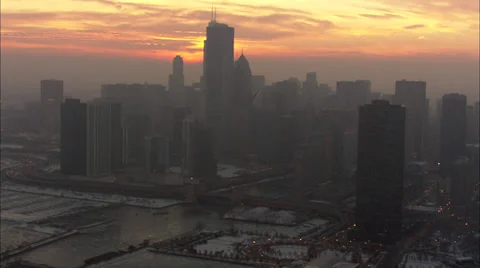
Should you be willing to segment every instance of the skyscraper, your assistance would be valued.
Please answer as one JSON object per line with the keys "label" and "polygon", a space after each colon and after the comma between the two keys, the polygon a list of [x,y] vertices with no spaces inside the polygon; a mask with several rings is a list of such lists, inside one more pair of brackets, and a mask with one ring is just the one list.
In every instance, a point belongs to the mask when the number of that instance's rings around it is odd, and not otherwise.
{"label": "skyscraper", "polygon": [[424,133],[427,119],[426,98],[426,82],[422,81],[410,81],[402,80],[400,81],[396,81],[395,86],[394,104],[403,105],[406,107],[406,146],[405,151],[406,161],[424,160]]}
{"label": "skyscraper", "polygon": [[228,128],[227,140],[225,142],[230,152],[230,157],[239,158],[246,156],[249,152],[250,146],[249,140],[250,134],[250,115],[252,103],[252,75],[249,63],[245,56],[242,54],[235,63],[233,75],[232,99],[228,102],[226,127]]}
{"label": "skyscraper", "polygon": [[211,133],[204,123],[199,121],[190,115],[183,121],[183,137],[185,145],[183,149],[184,154],[183,167],[183,174],[186,176],[191,177],[196,179],[199,178],[207,179],[215,177],[217,170],[217,165],[214,156],[212,139],[211,138]]}
{"label": "skyscraper", "polygon": [[387,100],[375,100],[368,104],[360,107],[359,112],[358,147],[356,190],[356,204],[355,213],[357,229],[357,237],[362,240],[370,240],[385,243],[389,243],[395,240],[401,232],[402,224],[402,210],[405,133],[405,108],[398,105],[391,105]]}
{"label": "skyscraper", "polygon": [[108,176],[117,168],[122,164],[123,147],[121,120],[121,104],[112,100],[98,99],[88,104],[87,111],[87,176],[93,177]]}
{"label": "skyscraper", "polygon": [[456,93],[444,95],[442,99],[440,131],[440,171],[443,176],[450,176],[453,169],[454,164],[457,159],[465,154],[467,132],[467,121],[466,108],[467,100],[466,96]]}
{"label": "skyscraper", "polygon": [[184,87],[184,67],[183,58],[179,55],[178,55],[173,59],[173,63],[172,73],[169,77],[169,90],[176,90],[180,89]]}
{"label": "skyscraper", "polygon": [[172,73],[169,77],[168,82],[168,87],[170,98],[171,103],[175,106],[181,106],[185,105],[186,98],[185,93],[185,87],[183,67],[184,66],[182,57],[178,55],[173,59],[173,64]]}
{"label": "skyscraper", "polygon": [[371,88],[371,82],[367,80],[358,80],[354,81],[338,81],[336,85],[337,94],[339,102],[339,107],[337,107],[341,109],[354,110],[358,110],[358,107],[368,103],[370,98]]}
{"label": "skyscraper", "polygon": [[234,28],[216,21],[214,15],[206,29],[206,39],[204,42],[204,51],[203,74],[206,92],[206,123],[213,131],[216,155],[220,154],[222,141],[224,137],[223,129],[224,115],[224,106],[227,100],[231,99],[232,76],[234,63]]}
{"label": "skyscraper", "polygon": [[48,79],[50,80],[41,80],[41,133],[45,135],[57,134],[60,129],[60,114],[61,106],[63,99],[64,84],[63,80]]}
{"label": "skyscraper", "polygon": [[60,164],[62,173],[70,175],[80,175],[85,176],[87,173],[87,103],[82,103],[77,99],[66,99],[64,103],[61,106],[61,121],[60,144]]}

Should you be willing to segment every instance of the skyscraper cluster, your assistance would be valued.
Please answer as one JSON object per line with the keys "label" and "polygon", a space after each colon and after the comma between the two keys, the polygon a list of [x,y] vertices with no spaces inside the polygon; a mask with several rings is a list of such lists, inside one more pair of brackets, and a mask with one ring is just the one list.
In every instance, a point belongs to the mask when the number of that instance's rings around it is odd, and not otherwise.
{"label": "skyscraper cluster", "polygon": [[[101,98],[87,103],[68,98],[61,106],[61,130],[62,172],[69,174],[96,176],[107,176],[127,166],[142,166],[147,174],[166,173],[179,166],[184,177],[209,181],[216,179],[218,162],[246,166],[256,164],[280,169],[295,174],[294,193],[299,199],[305,197],[304,192],[316,187],[321,183],[331,183],[341,187],[350,183],[356,194],[355,221],[354,235],[357,239],[392,243],[400,237],[403,231],[402,219],[404,203],[405,179],[414,180],[420,190],[424,182],[416,176],[406,176],[407,167],[439,166],[441,176],[451,178],[453,200],[459,204],[467,201],[457,197],[466,189],[468,173],[460,172],[467,165],[474,165],[468,152],[468,143],[478,143],[478,103],[468,107],[465,95],[445,94],[438,106],[436,116],[429,114],[431,103],[427,98],[427,84],[423,81],[396,80],[394,94],[372,93],[372,83],[368,80],[338,81],[334,89],[320,82],[315,72],[308,72],[303,82],[296,78],[290,78],[267,85],[265,76],[252,74],[249,61],[243,53],[234,60],[234,28],[219,22],[213,17],[207,27],[204,45],[203,74],[198,83],[185,85],[183,58],[178,55],[173,58],[172,71],[168,78],[168,87],[150,84],[106,84],[101,86]],[[42,129],[55,132],[57,118],[43,115],[54,114],[63,97],[63,81],[51,80],[42,82]],[[415,198],[419,191],[407,198]]]}

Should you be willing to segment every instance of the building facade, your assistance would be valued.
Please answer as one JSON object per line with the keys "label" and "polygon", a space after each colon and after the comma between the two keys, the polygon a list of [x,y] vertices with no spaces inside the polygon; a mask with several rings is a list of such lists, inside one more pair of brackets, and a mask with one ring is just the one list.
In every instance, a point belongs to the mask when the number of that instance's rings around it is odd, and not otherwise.
{"label": "building facade", "polygon": [[60,121],[61,105],[63,101],[64,85],[63,80],[48,79],[50,80],[41,80],[41,95],[41,133],[44,135],[49,135],[58,134],[60,130]]}
{"label": "building facade", "polygon": [[396,81],[395,88],[394,103],[396,104],[405,106],[406,110],[406,145],[405,149],[406,161],[419,161],[424,159],[424,146],[425,132],[428,112],[426,105],[426,82],[422,81],[410,81],[402,80],[400,81]]}
{"label": "building facade", "polygon": [[440,171],[443,176],[449,176],[453,170],[454,163],[457,159],[465,154],[467,131],[467,112],[466,108],[467,100],[466,96],[460,94],[454,93],[444,95],[442,99],[441,111],[440,134]]}
{"label": "building facade", "polygon": [[371,103],[360,107],[359,114],[358,145],[357,173],[356,184],[356,206],[355,211],[356,235],[358,239],[376,241],[383,243],[390,243],[396,240],[402,232],[403,175],[404,171],[405,121],[405,108],[398,105],[392,105],[386,100],[376,100]]}
{"label": "building facade", "polygon": [[60,143],[60,162],[61,172],[68,175],[76,175],[87,176],[87,104],[82,102],[78,99],[66,99],[64,103],[61,106],[61,120]]}

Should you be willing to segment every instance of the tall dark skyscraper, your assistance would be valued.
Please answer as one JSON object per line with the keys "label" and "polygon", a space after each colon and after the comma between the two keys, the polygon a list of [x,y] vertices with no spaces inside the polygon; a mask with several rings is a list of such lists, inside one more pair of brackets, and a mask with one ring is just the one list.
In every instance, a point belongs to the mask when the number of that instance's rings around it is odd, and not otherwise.
{"label": "tall dark skyscraper", "polygon": [[60,115],[61,105],[63,101],[64,85],[63,80],[48,79],[50,80],[41,80],[41,134],[57,134],[60,129]]}
{"label": "tall dark skyscraper", "polygon": [[213,130],[216,155],[220,154],[222,141],[224,137],[223,129],[224,117],[224,106],[227,100],[231,99],[232,78],[234,63],[234,28],[224,24],[218,23],[213,16],[206,30],[206,39],[204,42],[204,51],[203,74],[206,92],[206,120],[207,126]]}
{"label": "tall dark skyscraper", "polygon": [[394,104],[403,105],[406,107],[406,149],[406,161],[424,160],[424,136],[427,118],[426,99],[426,82],[420,81],[410,81],[402,80],[400,81],[396,81],[395,86]]}
{"label": "tall dark skyscraper", "polygon": [[250,133],[250,115],[252,103],[252,75],[249,62],[243,54],[236,60],[233,76],[232,99],[228,102],[226,126],[228,128],[227,132],[225,145],[229,151],[229,156],[235,158],[245,157],[248,153],[251,145],[249,141]]}
{"label": "tall dark skyscraper", "polygon": [[87,103],[82,103],[77,99],[66,99],[65,101],[61,106],[61,122],[60,143],[61,155],[60,160],[62,173],[70,175],[80,175],[85,176],[87,173]]}
{"label": "tall dark skyscraper", "polygon": [[175,106],[181,106],[185,105],[186,101],[185,90],[185,85],[183,67],[183,60],[181,56],[177,55],[173,60],[173,64],[172,73],[169,77],[168,81],[169,99],[171,103]]}
{"label": "tall dark skyscraper", "polygon": [[173,60],[173,64],[172,73],[169,77],[169,90],[175,90],[180,89],[184,87],[184,66],[183,59],[181,56],[177,55]]}
{"label": "tall dark skyscraper", "polygon": [[88,104],[87,111],[87,176],[95,177],[108,176],[117,168],[123,164],[123,146],[122,127],[121,123],[122,117],[121,110],[121,103],[106,99],[98,99]]}
{"label": "tall dark skyscraper", "polygon": [[401,232],[402,221],[403,182],[405,142],[405,108],[398,105],[391,105],[387,100],[375,100],[370,104],[359,107],[358,149],[356,191],[356,204],[355,213],[357,229],[357,237],[362,240],[368,240],[389,243],[395,240]]}
{"label": "tall dark skyscraper", "polygon": [[453,170],[453,165],[459,156],[463,156],[465,153],[467,133],[466,135],[467,127],[467,112],[466,108],[467,100],[466,96],[456,93],[444,95],[442,99],[440,130],[440,171],[443,176],[450,176]]}

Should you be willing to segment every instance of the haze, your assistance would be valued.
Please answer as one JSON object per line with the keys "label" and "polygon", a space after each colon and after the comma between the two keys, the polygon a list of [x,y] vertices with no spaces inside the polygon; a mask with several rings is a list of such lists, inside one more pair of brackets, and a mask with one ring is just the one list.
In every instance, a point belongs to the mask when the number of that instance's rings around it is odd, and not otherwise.
{"label": "haze", "polygon": [[[294,76],[302,79],[307,71],[317,71],[320,81],[334,85],[335,81],[349,79],[371,79],[373,91],[392,92],[396,79],[427,80],[430,97],[436,98],[449,91],[464,93],[473,101],[478,99],[479,79],[479,2],[474,0],[429,1],[425,0],[409,1],[392,0],[286,1],[257,1],[245,0],[240,5],[231,1],[215,2],[218,20],[235,27],[235,48],[238,54],[243,49],[250,61],[253,73],[265,75],[269,83]],[[66,94],[84,98],[98,94],[100,84],[116,82],[144,82],[165,84],[171,69],[171,59],[178,53],[186,60],[185,72],[187,84],[200,80],[205,27],[210,20],[211,1],[169,1],[139,0],[121,1],[99,0],[21,0],[2,2],[1,30],[2,40],[1,80],[2,94],[39,94],[39,80],[47,78],[64,79]]]}

